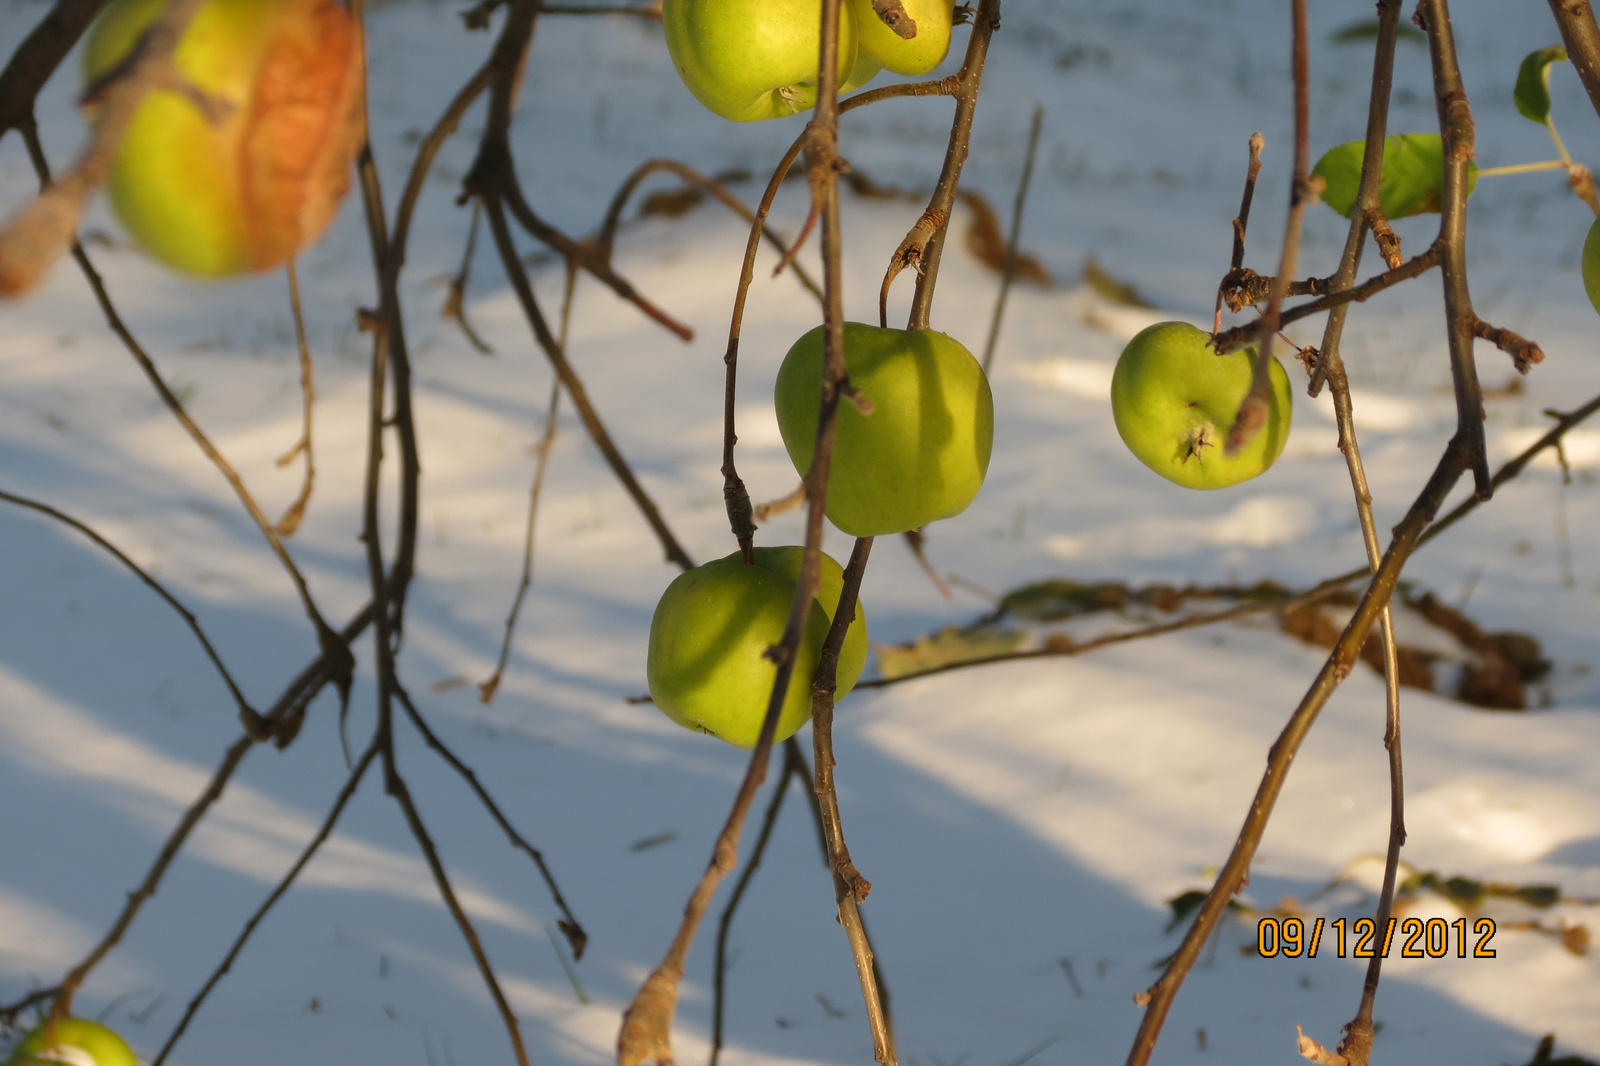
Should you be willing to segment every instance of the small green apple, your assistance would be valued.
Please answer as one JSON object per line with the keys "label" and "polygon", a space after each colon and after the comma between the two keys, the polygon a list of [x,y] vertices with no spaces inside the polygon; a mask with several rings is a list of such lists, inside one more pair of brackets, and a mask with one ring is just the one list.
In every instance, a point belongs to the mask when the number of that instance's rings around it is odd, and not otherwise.
{"label": "small green apple", "polygon": [[[678,723],[747,749],[755,747],[776,676],[776,665],[765,656],[767,649],[781,641],[795,591],[803,551],[801,547],[756,549],[754,565],[744,563],[739,552],[680,574],[663,593],[652,618],[647,657],[647,680],[656,706]],[[819,589],[808,618],[774,738],[775,744],[794,734],[811,716],[810,682],[842,591],[843,571],[835,560],[823,553]],[[838,665],[836,699],[842,699],[857,682],[867,657],[867,629],[860,603],[847,630]]]}
{"label": "small green apple", "polygon": [[1581,263],[1582,275],[1586,292],[1597,312],[1600,312],[1600,217],[1591,226],[1582,250]]}
{"label": "small green apple", "polygon": [[[953,337],[931,330],[896,330],[849,322],[844,323],[845,362],[851,385],[873,405],[868,416],[846,401],[837,408],[835,447],[826,503],[826,515],[842,531],[858,537],[904,532],[962,512],[978,494],[987,470],[993,437],[993,403],[987,378],[977,360]],[[823,363],[823,327],[816,327],[793,344],[778,371],[775,390],[776,413],[782,439],[797,470],[804,476],[812,461],[819,410]]]}
{"label": "small green apple", "polygon": [[[821,0],[663,0],[661,16],[669,54],[685,86],[711,111],[732,121],[753,121],[788,116],[811,108],[816,100],[820,43]],[[857,56],[856,23],[847,6],[841,9],[839,24],[839,84],[849,84]]]}
{"label": "small green apple", "polygon": [[1219,356],[1209,345],[1211,335],[1185,322],[1166,322],[1150,326],[1135,336],[1121,353],[1112,378],[1111,401],[1117,430],[1131,452],[1153,471],[1185,487],[1200,489],[1222,488],[1255,477],[1272,465],[1285,445],[1290,427],[1292,400],[1287,374],[1274,357],[1269,368],[1270,398],[1267,424],[1236,456],[1227,457],[1222,444],[1249,389],[1258,355],[1254,348]]}
{"label": "small green apple", "polygon": [[[139,106],[113,161],[107,188],[114,211],[145,251],[172,267],[201,276],[216,277],[272,268],[317,240],[332,220],[349,185],[353,160],[364,139],[364,63],[359,23],[339,0],[210,0],[201,6],[175,49],[173,63],[191,91],[165,87],[153,88]],[[112,0],[95,23],[84,50],[84,79],[91,87],[127,60],[167,0]],[[197,102],[197,94],[214,105],[210,114]]]}
{"label": "small green apple", "polygon": [[55,1066],[65,1063],[75,1066],[137,1066],[136,1058],[129,1047],[116,1032],[105,1026],[87,1019],[66,1017],[58,1019],[51,1034],[48,1023],[41,1024],[29,1032],[12,1050],[6,1066],[28,1066],[33,1063]]}
{"label": "small green apple", "polygon": [[846,0],[855,18],[859,44],[858,58],[850,80],[857,85],[863,84],[881,68],[900,75],[922,75],[934,70],[945,58],[949,49],[954,6],[951,0],[902,0],[903,6],[917,27],[915,37],[902,39],[875,13],[871,0]]}

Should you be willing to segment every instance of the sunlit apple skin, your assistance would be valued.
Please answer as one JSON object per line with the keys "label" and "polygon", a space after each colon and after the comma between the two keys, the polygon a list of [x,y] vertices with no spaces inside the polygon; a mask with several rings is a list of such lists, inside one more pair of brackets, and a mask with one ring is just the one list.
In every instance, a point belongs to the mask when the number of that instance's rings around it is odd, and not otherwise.
{"label": "sunlit apple skin", "polygon": [[[738,553],[690,570],[676,578],[662,595],[652,619],[647,658],[647,678],[653,702],[674,721],[746,749],[754,748],[776,676],[776,666],[764,653],[781,641],[794,593],[802,548],[756,549],[755,564],[745,564]],[[823,554],[819,594],[813,601],[775,733],[774,743],[791,737],[811,715],[810,683],[842,589],[842,571],[837,562]],[[852,689],[865,663],[868,643],[864,615],[858,604],[856,617],[847,631],[838,666],[836,698],[840,699]]]}
{"label": "sunlit apple skin", "polygon": [[[976,497],[987,471],[993,439],[993,402],[987,378],[977,360],[955,339],[938,331],[886,329],[859,323],[844,323],[845,361],[851,385],[873,405],[869,416],[847,401],[838,404],[834,452],[826,502],[827,517],[842,531],[860,537],[904,532],[961,513]],[[802,476],[810,468],[815,444],[823,366],[823,328],[818,326],[794,343],[779,369],[775,390],[776,421],[791,459]]]}
{"label": "sunlit apple skin", "polygon": [[[668,51],[685,86],[712,112],[732,121],[754,121],[789,116],[813,107],[816,98],[820,44],[821,0],[663,0],[662,21]],[[844,6],[839,19],[839,82],[846,85],[857,57],[857,36],[854,16]]]}
{"label": "sunlit apple skin", "polygon": [[948,0],[902,0],[903,7],[917,26],[916,36],[903,40],[876,15],[871,0],[846,0],[854,16],[858,37],[859,56],[850,80],[859,84],[871,76],[865,65],[872,64],[871,74],[881,67],[895,74],[908,76],[926,74],[942,64],[949,50],[953,18],[953,4]]}
{"label": "sunlit apple skin", "polygon": [[1597,313],[1600,313],[1600,219],[1596,219],[1587,236],[1583,247],[1581,261],[1582,275],[1586,292]]}
{"label": "sunlit apple skin", "polygon": [[43,1024],[31,1030],[13,1049],[6,1066],[29,1066],[34,1063],[56,1066],[66,1063],[72,1066],[138,1066],[135,1055],[119,1035],[109,1028],[91,1020],[78,1018],[62,1018],[56,1021],[52,1040],[48,1040],[47,1025]]}
{"label": "sunlit apple skin", "polygon": [[[107,189],[115,212],[140,245],[158,260],[192,275],[218,277],[270,269],[315,242],[331,222],[350,183],[351,164],[364,139],[364,65],[359,25],[338,0],[209,0],[195,16],[173,55],[179,74],[223,111],[209,119],[192,97],[166,88],[152,90],[139,108],[113,162]],[[84,53],[84,79],[91,86],[125,58],[166,0],[114,0],[95,23]]]}
{"label": "sunlit apple skin", "polygon": [[1119,359],[1112,378],[1111,398],[1116,427],[1125,444],[1146,466],[1177,484],[1196,489],[1223,488],[1257,476],[1274,464],[1289,436],[1292,402],[1288,376],[1275,357],[1269,369],[1270,395],[1267,422],[1253,440],[1232,458],[1223,454],[1223,442],[1250,387],[1257,354],[1255,348],[1219,356],[1209,345],[1210,335],[1186,322],[1166,322],[1147,327],[1129,342]]}

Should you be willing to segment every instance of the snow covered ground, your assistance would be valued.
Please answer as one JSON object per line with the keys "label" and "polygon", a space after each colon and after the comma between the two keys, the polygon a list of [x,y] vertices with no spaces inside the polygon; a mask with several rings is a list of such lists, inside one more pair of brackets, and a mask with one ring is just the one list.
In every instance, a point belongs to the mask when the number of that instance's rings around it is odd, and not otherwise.
{"label": "snow covered ground", "polygon": [[[862,595],[875,642],[902,643],[989,611],[985,596],[1040,579],[1310,585],[1363,559],[1328,400],[1300,397],[1289,450],[1266,476],[1225,493],[1191,494],[1146,473],[1116,439],[1104,393],[1121,343],[1149,320],[1208,317],[1253,129],[1268,139],[1248,262],[1274,268],[1287,182],[1287,13],[1279,3],[1011,0],[985,76],[967,182],[1008,213],[1035,100],[1048,109],[1024,239],[1059,284],[1014,290],[995,364],[996,450],[987,485],[970,511],[929,531],[930,558],[963,580],[947,602],[893,538],[877,545]],[[468,220],[452,203],[481,121],[476,111],[446,151],[421,206],[405,283],[423,450],[422,546],[400,669],[425,711],[549,860],[593,943],[568,980],[543,886],[449,770],[404,732],[401,764],[520,1015],[535,1062],[606,1062],[622,1008],[662,954],[742,773],[744,756],[638,705],[650,611],[674,570],[565,407],[539,519],[535,583],[498,699],[484,707],[473,684],[491,672],[519,565],[523,516],[550,377],[491,254],[480,248],[468,311],[496,354],[481,356],[437,314]],[[1133,1000],[1177,942],[1166,900],[1208,884],[1236,834],[1272,741],[1324,656],[1262,622],[1208,628],[1065,659],[965,670],[849,698],[836,724],[841,802],[853,856],[876,887],[865,909],[891,994],[901,1053],[914,1066],[1120,1062],[1140,1017]],[[0,1004],[56,979],[96,941],[237,732],[231,701],[180,620],[113,560],[64,527],[8,507],[0,529]],[[1600,425],[1569,437],[1572,485],[1546,460],[1417,557],[1407,575],[1484,626],[1534,634],[1554,664],[1529,714],[1495,713],[1407,689],[1408,862],[1415,869],[1600,897]],[[316,651],[292,588],[221,479],[166,413],[67,263],[32,300],[0,309],[0,488],[45,500],[91,524],[163,580],[195,612],[254,702],[267,704]],[[373,778],[199,1016],[173,1062],[238,1066],[319,1059],[436,1065],[509,1059],[505,1033],[396,809]],[[625,228],[617,267],[698,335],[683,345],[590,281],[579,286],[570,352],[610,430],[697,561],[732,551],[720,500],[721,355],[744,228],[715,205]],[[345,778],[332,696],[324,695],[290,750],[256,750],[133,928],[78,998],[151,1057],[246,918],[310,836]],[[547,18],[540,26],[514,139],[529,198],[551,223],[587,234],[627,171],[652,155],[759,176],[734,187],[750,199],[800,121],[736,128],[705,113],[675,81],[655,26],[635,20]],[[299,474],[273,465],[299,432],[298,371],[281,277],[207,286],[172,278],[117,243],[91,248],[121,309],[194,413],[274,515],[294,498]],[[1389,960],[1378,999],[1377,1062],[1523,1063],[1548,1031],[1562,1052],[1600,1058],[1600,973],[1594,960],[1516,922],[1594,924],[1594,906],[1492,903],[1494,959]],[[870,1038],[808,815],[789,805],[733,930],[726,1063],[870,1062]],[[1473,293],[1484,317],[1537,339],[1549,355],[1517,393],[1488,401],[1492,459],[1503,460],[1600,387],[1596,323],[1576,270],[1589,216],[1556,175],[1485,180],[1471,203]],[[1328,706],[1300,757],[1255,864],[1247,901],[1268,910],[1290,896],[1326,920],[1369,913],[1388,821],[1381,682],[1360,666]],[[292,548],[329,618],[347,618],[367,596],[358,532],[368,347],[352,316],[374,298],[360,214],[353,203],[302,268],[318,366],[318,489]],[[1157,1062],[1290,1062],[1296,1024],[1331,1047],[1355,1009],[1364,967],[1353,959],[1256,957],[1253,923],[1228,923],[1177,1000]],[[1399,520],[1454,426],[1433,276],[1356,309],[1345,342],[1380,529]],[[454,3],[384,5],[371,16],[374,142],[392,198],[415,142],[490,43],[461,29]],[[1548,136],[1514,112],[1509,93],[1522,55],[1557,38],[1542,4],[1518,13],[1484,0],[1456,5],[1457,33],[1484,166],[1549,158]],[[760,270],[745,325],[739,401],[741,471],[758,500],[781,496],[795,481],[769,408],[780,355],[818,314],[798,285]],[[841,150],[878,183],[931,188],[948,128],[948,103],[902,99],[848,116]],[[1331,36],[1370,8],[1314,6],[1314,152],[1361,135],[1370,55]],[[884,262],[920,208],[847,195],[847,312],[869,318]],[[998,281],[952,241],[933,324],[980,348]],[[709,1036],[712,927],[691,955],[675,1039],[680,1063],[700,1061]],[[1401,41],[1393,132],[1433,127],[1426,49]],[[1554,113],[1575,156],[1600,164],[1600,128],[1569,67],[1557,68]],[[80,142],[70,76],[49,85],[40,122],[58,166]],[[1304,272],[1331,271],[1346,224],[1323,207],[1308,215]],[[1089,254],[1162,310],[1112,307],[1079,281]],[[20,204],[32,185],[19,141],[0,143],[0,203]],[[0,0],[0,37],[10,48],[46,9],[38,0]],[[788,186],[773,217],[791,235],[804,218],[803,187]],[[352,702],[351,736],[370,729],[374,692],[363,673]],[[1423,892],[1409,915],[1456,919],[1452,904]],[[1510,378],[1508,360],[1480,344],[1484,383]],[[1397,226],[1412,250],[1431,238],[1427,216]],[[764,544],[797,540],[793,514],[761,532]],[[561,272],[546,263],[535,280],[553,308]],[[1353,881],[1307,902],[1352,863]],[[101,207],[87,226],[117,237]]]}

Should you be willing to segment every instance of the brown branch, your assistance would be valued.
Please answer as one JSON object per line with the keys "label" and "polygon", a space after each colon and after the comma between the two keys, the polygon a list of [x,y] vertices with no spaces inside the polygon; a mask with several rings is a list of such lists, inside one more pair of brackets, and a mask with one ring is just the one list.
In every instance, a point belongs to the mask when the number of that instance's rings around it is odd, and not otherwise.
{"label": "brown branch", "polygon": [[842,164],[837,154],[839,106],[837,94],[841,0],[821,0],[819,91],[814,116],[804,135],[810,189],[821,218],[821,247],[824,271],[824,367],[815,449],[807,475],[808,503],[804,551],[789,614],[780,642],[767,652],[776,665],[776,675],[760,731],[745,774],[707,866],[689,897],[682,921],[663,960],[643,984],[624,1015],[617,1045],[617,1066],[636,1066],[649,1061],[672,1066],[671,1028],[687,954],[716,887],[737,862],[737,843],[756,791],[765,778],[778,718],[791,681],[800,641],[819,583],[825,497],[832,459],[836,410],[846,379],[843,348],[842,274],[837,179]]}
{"label": "brown branch", "polygon": [[1016,272],[1023,214],[1033,170],[1037,146],[1041,131],[1044,109],[1042,104],[1036,103],[1032,118],[1022,172],[1014,204],[1011,231],[1009,235],[1002,271],[1001,284],[992,316],[981,365],[986,374],[990,369],[1009,292]]}
{"label": "brown branch", "polygon": [[514,218],[529,234],[580,266],[622,298],[687,342],[694,338],[693,329],[681,323],[643,296],[588,244],[574,240],[540,219],[525,200],[514,174],[509,171],[512,165],[508,152],[502,159],[507,171],[496,188]]}
{"label": "brown branch", "polygon": [[639,483],[596,412],[581,381],[567,359],[564,351],[551,333],[539,308],[531,284],[516,251],[500,200],[488,200],[485,205],[494,239],[509,280],[537,342],[553,366],[593,441],[660,541],[667,559],[684,569],[692,568],[693,563],[668,526],[654,502]]}
{"label": "brown branch", "polygon": [[466,316],[466,294],[482,212],[481,202],[474,201],[460,267],[449,284],[445,301],[440,312],[441,318],[455,322],[473,348],[482,355],[494,355],[493,348],[484,341]]}
{"label": "brown branch", "polygon": [[517,1017],[505,997],[491,963],[471,921],[457,899],[445,868],[429,835],[407,787],[393,763],[392,750],[384,751],[387,789],[401,807],[408,825],[426,860],[440,895],[468,946],[485,984],[506,1028],[518,1066],[530,1066]]}
{"label": "brown branch", "polygon": [[34,104],[38,94],[108,0],[57,0],[52,8],[23,40],[0,72],[0,139],[7,132],[32,126]]}
{"label": "brown branch", "polygon": [[1520,374],[1526,375],[1533,365],[1543,361],[1544,353],[1539,345],[1508,329],[1493,326],[1475,315],[1472,330],[1474,336],[1491,341],[1501,350],[1511,356],[1515,370]]}
{"label": "brown branch", "polygon": [[1600,31],[1590,0],[1549,0],[1549,5],[1572,63],[1597,113],[1600,114]]}
{"label": "brown branch", "polygon": [[792,736],[784,742],[784,763],[765,812],[758,835],[749,857],[720,915],[714,953],[712,1042],[708,1066],[717,1066],[723,1044],[724,1020],[726,997],[727,943],[732,921],[747,889],[762,861],[791,779],[799,778],[803,788],[809,784],[810,774],[804,763],[795,740]]}
{"label": "brown branch", "polygon": [[[489,677],[478,685],[481,703],[488,704],[493,700],[508,664],[515,628],[527,593],[532,583],[535,528],[544,479],[552,446],[554,442],[561,384],[556,380],[552,384],[544,431],[536,448],[535,470],[529,496],[528,514],[526,519],[521,576],[504,627],[504,634],[495,668]],[[571,299],[573,274],[569,272],[567,294],[563,304],[563,342],[566,334],[566,319]]]}
{"label": "brown branch", "polygon": [[512,847],[525,853],[535,865],[563,918],[557,923],[572,949],[574,961],[581,960],[588,942],[588,936],[570,908],[540,850],[534,847],[514,827],[473,770],[440,740],[417,709],[405,687],[396,685],[395,694],[407,716],[429,747],[463,778],[496,823],[506,835]]}
{"label": "brown branch", "polygon": [[1477,317],[1472,306],[1466,270],[1466,206],[1470,165],[1475,149],[1475,125],[1460,75],[1447,3],[1443,0],[1421,0],[1417,9],[1427,32],[1444,158],[1444,178],[1438,243],[1443,281],[1447,334],[1459,426],[1455,437],[1473,475],[1476,493],[1485,497],[1492,492],[1484,437],[1482,396],[1473,355],[1473,341]]}
{"label": "brown branch", "polygon": [[[1337,291],[1350,287],[1358,268],[1366,230],[1370,225],[1381,253],[1392,268],[1399,265],[1398,242],[1379,209],[1379,192],[1401,0],[1385,0],[1380,6],[1361,178],[1344,253],[1328,288]],[[1310,389],[1314,393],[1324,378],[1331,386],[1341,451],[1345,455],[1369,566],[1376,570],[1381,557],[1370,492],[1355,433],[1352,403],[1340,346],[1348,303],[1330,311]],[[1379,927],[1386,927],[1391,912],[1400,851],[1405,839],[1403,765],[1400,741],[1399,677],[1391,608],[1386,605],[1379,619],[1386,694],[1386,725],[1384,740],[1389,755],[1391,816],[1383,886],[1375,913]],[[1372,1011],[1381,974],[1382,954],[1376,952],[1368,967],[1358,1011],[1347,1027],[1339,1049],[1351,1066],[1368,1066],[1373,1032]]]}
{"label": "brown branch", "polygon": [[928,328],[933,296],[949,218],[958,188],[962,169],[969,151],[972,124],[990,39],[1000,25],[1000,0],[981,0],[975,16],[959,78],[955,112],[948,146],[937,185],[923,217],[940,219],[935,230],[919,248],[896,251],[896,259],[914,260],[920,263],[908,325],[910,329]]}
{"label": "brown branch", "polygon": [[176,1044],[183,1036],[193,1018],[223,976],[228,973],[250,937],[275,904],[285,895],[299,875],[331,834],[344,808],[357,789],[367,770],[378,753],[378,746],[375,742],[370,744],[351,772],[319,829],[290,868],[246,922],[227,953],[187,1006],[182,1016],[149,1066],[162,1066]]}
{"label": "brown branch", "polygon": [[[616,232],[620,224],[621,214],[629,199],[643,181],[652,174],[662,172],[674,174],[694,189],[713,197],[748,223],[756,226],[759,220],[760,234],[778,251],[781,261],[787,261],[790,254],[789,246],[777,233],[765,225],[765,214],[758,215],[723,184],[676,160],[657,158],[641,163],[617,191],[608,208],[598,237],[599,253],[607,262],[612,257]],[[816,283],[802,267],[796,264],[793,270],[799,283],[821,304],[824,295]]]}
{"label": "brown branch", "polygon": [[1294,0],[1292,5],[1295,138],[1289,206],[1278,270],[1261,324],[1262,338],[1250,390],[1242,402],[1224,441],[1224,454],[1233,456],[1250,443],[1267,423],[1272,400],[1270,369],[1273,364],[1272,349],[1282,322],[1282,305],[1296,272],[1303,217],[1306,207],[1317,198],[1309,174],[1309,63],[1305,5],[1304,0]]}
{"label": "brown branch", "polygon": [[159,582],[117,547],[85,523],[47,504],[0,489],[0,500],[47,516],[76,530],[113,556],[159,596],[180,615],[193,633],[228,689],[238,707],[241,724],[254,740],[264,739],[271,734],[262,716],[250,705],[193,614]]}
{"label": "brown branch", "polygon": [[844,837],[833,771],[836,764],[831,740],[838,660],[847,629],[855,618],[859,589],[874,538],[857,538],[844,574],[840,597],[812,679],[813,771],[821,823],[840,921],[846,932],[861,987],[876,1060],[885,1066],[897,1063],[897,1053],[880,993],[875,955],[865,933],[859,909],[872,887],[852,861]]}
{"label": "brown branch", "polygon": [[[1357,286],[1322,296],[1316,300],[1282,311],[1279,327],[1310,316],[1354,302],[1362,302],[1395,285],[1426,272],[1440,264],[1442,251],[1438,242],[1400,266],[1373,277]],[[1264,333],[1266,322],[1262,319],[1232,328],[1217,334],[1212,345],[1220,353],[1230,352],[1259,342]]]}
{"label": "brown branch", "polygon": [[[1232,223],[1234,239],[1230,270],[1219,286],[1213,317],[1213,335],[1221,330],[1221,306],[1226,299],[1232,311],[1237,312],[1243,305],[1256,303],[1259,296],[1249,299],[1229,298],[1230,281],[1243,270],[1247,228],[1255,188],[1261,167],[1261,156],[1264,146],[1264,140],[1260,132],[1256,130],[1248,140],[1248,154],[1247,172],[1239,211]],[[1251,276],[1260,277],[1251,271]]]}
{"label": "brown branch", "polygon": [[276,461],[279,467],[287,466],[296,456],[303,454],[305,458],[305,470],[301,489],[294,502],[275,526],[280,536],[289,537],[297,531],[312,493],[315,476],[312,427],[314,397],[313,366],[305,326],[294,256],[290,256],[286,267],[292,315],[301,370],[301,384],[303,400],[302,433],[296,444]]}

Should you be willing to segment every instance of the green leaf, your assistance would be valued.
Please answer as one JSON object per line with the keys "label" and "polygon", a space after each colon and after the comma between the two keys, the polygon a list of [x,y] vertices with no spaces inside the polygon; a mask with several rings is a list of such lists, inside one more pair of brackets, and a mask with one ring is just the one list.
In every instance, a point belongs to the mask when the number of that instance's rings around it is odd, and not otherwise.
{"label": "green leaf", "polygon": [[[1389,220],[1425,213],[1437,213],[1441,206],[1444,167],[1442,138],[1437,134],[1415,133],[1386,137],[1379,193],[1380,208]],[[1349,217],[1353,211],[1359,188],[1364,141],[1353,141],[1330,150],[1320,158],[1312,171],[1326,182],[1321,199],[1344,217]],[[1468,196],[1475,189],[1477,165],[1468,162]]]}
{"label": "green leaf", "polygon": [[1513,97],[1517,110],[1525,117],[1539,124],[1547,124],[1551,103],[1549,91],[1550,66],[1553,62],[1567,60],[1566,48],[1558,45],[1539,49],[1527,55],[1521,64],[1515,85]]}
{"label": "green leaf", "polygon": [[[1339,45],[1363,43],[1377,39],[1380,24],[1376,18],[1354,21],[1333,32],[1329,38],[1332,43]],[[1402,24],[1396,27],[1396,40],[1407,40],[1421,44],[1426,44],[1426,34],[1412,26]]]}

